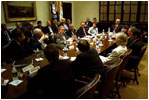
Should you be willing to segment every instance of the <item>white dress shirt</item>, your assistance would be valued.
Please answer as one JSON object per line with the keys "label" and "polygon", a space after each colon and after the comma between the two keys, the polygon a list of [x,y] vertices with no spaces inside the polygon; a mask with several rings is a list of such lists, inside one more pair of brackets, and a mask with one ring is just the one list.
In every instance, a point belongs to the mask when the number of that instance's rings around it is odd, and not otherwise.
{"label": "white dress shirt", "polygon": [[89,34],[98,34],[98,28],[95,28],[95,29],[92,27],[90,27],[88,31]]}

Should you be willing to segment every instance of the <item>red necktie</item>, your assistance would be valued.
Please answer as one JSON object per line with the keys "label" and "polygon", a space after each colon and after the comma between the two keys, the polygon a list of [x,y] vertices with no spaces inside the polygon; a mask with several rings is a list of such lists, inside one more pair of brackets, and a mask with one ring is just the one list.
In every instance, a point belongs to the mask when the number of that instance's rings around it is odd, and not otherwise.
{"label": "red necktie", "polygon": [[118,26],[115,26],[115,28],[113,32],[115,32],[115,30],[116,30]]}

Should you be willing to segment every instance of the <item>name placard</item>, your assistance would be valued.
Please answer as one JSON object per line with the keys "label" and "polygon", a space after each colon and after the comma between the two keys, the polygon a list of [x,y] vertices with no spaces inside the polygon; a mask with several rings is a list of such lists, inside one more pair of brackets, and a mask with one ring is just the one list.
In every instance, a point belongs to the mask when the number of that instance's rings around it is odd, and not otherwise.
{"label": "name placard", "polygon": [[40,68],[40,66],[37,66],[29,70],[29,74],[31,75],[37,72]]}
{"label": "name placard", "polygon": [[23,72],[29,71],[31,69],[35,67],[31,64],[32,65],[29,65],[23,68],[22,69]]}

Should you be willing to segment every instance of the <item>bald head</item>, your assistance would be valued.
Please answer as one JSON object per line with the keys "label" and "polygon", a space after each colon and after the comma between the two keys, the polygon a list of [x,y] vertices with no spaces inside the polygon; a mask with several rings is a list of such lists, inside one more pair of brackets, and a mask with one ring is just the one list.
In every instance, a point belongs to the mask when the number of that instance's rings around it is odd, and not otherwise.
{"label": "bald head", "polygon": [[80,25],[83,29],[85,27],[85,23],[83,22],[82,21]]}
{"label": "bald head", "polygon": [[22,28],[22,24],[19,22],[16,23],[16,28],[21,29]]}
{"label": "bald head", "polygon": [[49,21],[47,21],[47,26],[51,26],[51,22]]}
{"label": "bald head", "polygon": [[62,20],[62,23],[66,23],[66,19],[64,17]]}
{"label": "bald head", "polygon": [[116,24],[120,24],[120,19],[116,19],[116,23],[115,21]]}

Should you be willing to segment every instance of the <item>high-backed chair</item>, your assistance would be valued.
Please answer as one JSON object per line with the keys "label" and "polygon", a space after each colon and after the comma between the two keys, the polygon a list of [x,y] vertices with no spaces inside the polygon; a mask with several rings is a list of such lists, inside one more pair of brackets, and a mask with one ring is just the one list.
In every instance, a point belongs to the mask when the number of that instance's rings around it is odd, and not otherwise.
{"label": "high-backed chair", "polygon": [[130,56],[129,60],[130,59],[134,59],[132,60],[136,62],[131,63],[133,62],[128,63],[127,65],[127,69],[126,70],[133,72],[134,72],[134,79],[132,80],[135,80],[137,84],[138,85],[139,85],[138,78],[137,80],[137,76],[138,74],[140,77],[139,71],[139,67],[138,69],[139,65],[139,64],[146,50],[147,46],[147,44],[145,44],[141,49],[139,55],[140,56]]}
{"label": "high-backed chair", "polygon": [[107,97],[110,93],[112,93],[114,85],[114,81],[116,77],[117,73],[118,70],[123,60],[121,58],[120,60],[116,62],[113,66],[114,67],[109,68],[105,75],[104,74],[103,81],[102,79],[98,89],[99,93],[99,98],[103,98]]}
{"label": "high-backed chair", "polygon": [[[88,84],[77,90],[74,96],[75,98],[80,99],[93,99],[94,97],[96,88],[100,80],[100,75],[98,74],[96,74],[92,81],[88,83]],[[79,82],[80,82],[80,81],[79,80]]]}
{"label": "high-backed chair", "polygon": [[118,84],[119,81],[123,83],[124,85],[124,82],[121,78],[121,76],[125,67],[127,64],[127,62],[132,51],[132,49],[128,49],[127,52],[126,52],[121,56],[121,60],[122,58],[123,60],[118,70],[115,81],[116,91],[117,95],[118,93],[118,98],[121,98],[119,91]]}

